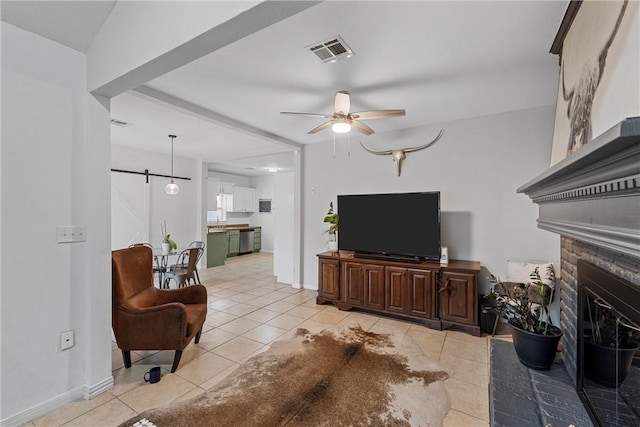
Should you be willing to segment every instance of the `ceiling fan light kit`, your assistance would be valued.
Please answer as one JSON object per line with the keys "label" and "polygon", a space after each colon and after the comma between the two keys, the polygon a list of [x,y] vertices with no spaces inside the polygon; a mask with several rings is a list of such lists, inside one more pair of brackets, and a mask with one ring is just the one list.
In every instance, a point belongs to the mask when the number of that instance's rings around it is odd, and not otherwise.
{"label": "ceiling fan light kit", "polygon": [[332,129],[334,133],[346,133],[350,132],[351,128],[351,123],[345,118],[337,118],[339,119],[335,119],[332,125]]}
{"label": "ceiling fan light kit", "polygon": [[327,128],[331,127],[334,133],[346,133],[352,130],[368,136],[374,133],[373,129],[360,121],[403,116],[406,114],[404,109],[386,110],[375,110],[350,113],[350,96],[348,92],[344,91],[340,91],[336,93],[334,103],[334,112],[332,115],[316,113],[282,112],[280,114],[292,114],[312,117],[327,118],[330,120],[314,128],[307,133],[314,134]]}

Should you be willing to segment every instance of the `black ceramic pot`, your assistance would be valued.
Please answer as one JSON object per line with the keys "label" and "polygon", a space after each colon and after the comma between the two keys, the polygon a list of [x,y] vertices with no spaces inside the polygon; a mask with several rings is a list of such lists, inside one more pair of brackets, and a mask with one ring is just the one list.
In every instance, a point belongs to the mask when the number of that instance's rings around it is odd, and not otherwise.
{"label": "black ceramic pot", "polygon": [[609,387],[617,387],[624,381],[631,366],[633,358],[638,346],[634,345],[629,348],[612,348],[599,345],[586,341],[584,343],[584,376],[600,384]]}
{"label": "black ceramic pot", "polygon": [[555,326],[549,325],[548,329],[549,335],[535,334],[521,329],[509,321],[512,332],[512,338],[517,355],[521,363],[530,368],[538,370],[548,370],[553,362],[556,354],[558,343],[562,335],[561,330]]}

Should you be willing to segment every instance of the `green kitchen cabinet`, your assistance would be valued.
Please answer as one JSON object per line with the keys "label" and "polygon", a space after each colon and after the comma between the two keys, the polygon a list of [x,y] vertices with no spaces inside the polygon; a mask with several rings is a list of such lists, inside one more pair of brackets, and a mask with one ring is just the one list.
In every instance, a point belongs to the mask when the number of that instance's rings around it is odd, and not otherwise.
{"label": "green kitchen cabinet", "polygon": [[261,249],[261,227],[255,227],[254,232],[254,245],[253,252],[259,252]]}
{"label": "green kitchen cabinet", "polygon": [[229,232],[214,232],[207,235],[207,268],[224,265],[226,259],[229,245]]}
{"label": "green kitchen cabinet", "polygon": [[228,256],[235,256],[239,253],[240,243],[240,230],[229,230],[228,233],[229,237],[228,246]]}

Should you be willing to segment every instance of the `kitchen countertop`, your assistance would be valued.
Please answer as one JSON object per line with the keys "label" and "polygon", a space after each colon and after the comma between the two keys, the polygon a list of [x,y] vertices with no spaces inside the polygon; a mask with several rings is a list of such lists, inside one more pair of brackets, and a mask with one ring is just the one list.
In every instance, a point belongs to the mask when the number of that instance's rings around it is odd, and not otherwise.
{"label": "kitchen countertop", "polygon": [[214,226],[208,225],[208,233],[221,233],[226,232],[231,230],[250,231],[254,230],[257,228],[262,228],[259,226],[251,226],[247,224],[229,224],[231,225],[219,226]]}

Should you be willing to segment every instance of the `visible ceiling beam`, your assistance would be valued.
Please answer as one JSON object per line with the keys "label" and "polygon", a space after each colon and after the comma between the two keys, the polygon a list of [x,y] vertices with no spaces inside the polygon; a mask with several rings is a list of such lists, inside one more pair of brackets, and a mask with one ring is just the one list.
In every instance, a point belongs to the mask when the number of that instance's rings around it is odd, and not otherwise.
{"label": "visible ceiling beam", "polygon": [[283,145],[290,149],[299,149],[304,146],[297,142],[249,125],[245,123],[173,96],[146,86],[141,86],[130,91],[129,93],[151,102],[176,110],[226,128]]}
{"label": "visible ceiling beam", "polygon": [[[156,57],[147,58],[135,52],[145,51],[135,40],[131,41],[131,48],[121,44],[115,49],[108,37],[99,33],[88,53],[88,88],[91,93],[108,97],[113,97],[128,90],[135,88],[193,61],[220,49],[276,23],[316,5],[322,1],[265,1],[221,23],[214,23],[214,27],[188,40],[171,40]],[[126,14],[116,23],[107,21],[103,31],[116,31],[119,35],[126,34],[127,29],[134,35],[137,29],[129,27],[140,23]],[[135,3],[124,3],[122,7],[135,7]],[[188,7],[189,2],[185,2],[183,7]],[[162,7],[163,3],[159,2],[157,7]],[[170,27],[162,30],[172,31]],[[153,20],[149,25],[153,28]],[[112,13],[115,17],[117,10]],[[157,40],[154,46],[158,46]]]}

